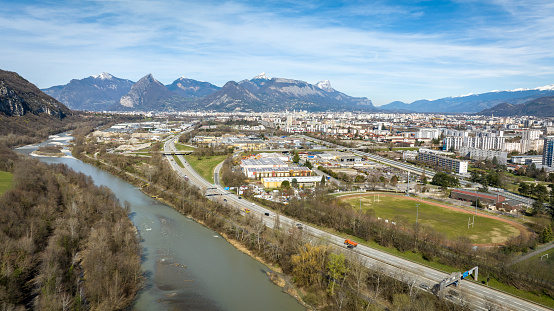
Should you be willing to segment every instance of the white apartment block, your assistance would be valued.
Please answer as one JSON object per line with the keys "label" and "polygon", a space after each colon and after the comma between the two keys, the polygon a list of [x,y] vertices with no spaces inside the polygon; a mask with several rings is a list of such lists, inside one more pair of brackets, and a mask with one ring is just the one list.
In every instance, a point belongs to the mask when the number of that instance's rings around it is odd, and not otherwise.
{"label": "white apartment block", "polygon": [[445,137],[443,140],[444,149],[447,150],[451,150],[451,148],[458,150],[463,146],[464,138],[465,137]]}
{"label": "white apartment block", "polygon": [[503,151],[487,150],[468,147],[461,147],[460,150],[460,154],[465,157],[468,157],[475,160],[492,160],[495,156],[499,163],[505,165],[507,162],[507,152]]}
{"label": "white apartment block", "polygon": [[466,147],[470,147],[479,149],[498,150],[502,150],[504,146],[505,142],[505,137],[500,136],[492,137],[488,137],[465,137],[463,145]]}
{"label": "white apartment block", "polygon": [[521,136],[522,138],[522,140],[538,140],[540,137],[542,133],[542,131],[538,130],[527,130],[523,131]]}
{"label": "white apartment block", "polygon": [[442,129],[442,133],[443,132],[445,136],[450,137],[450,136],[457,137],[468,137],[468,134],[470,134],[466,131],[457,130],[453,129]]}
{"label": "white apartment block", "polygon": [[421,128],[423,129],[419,129],[415,136],[416,139],[438,139],[440,135],[440,129],[428,128]]}

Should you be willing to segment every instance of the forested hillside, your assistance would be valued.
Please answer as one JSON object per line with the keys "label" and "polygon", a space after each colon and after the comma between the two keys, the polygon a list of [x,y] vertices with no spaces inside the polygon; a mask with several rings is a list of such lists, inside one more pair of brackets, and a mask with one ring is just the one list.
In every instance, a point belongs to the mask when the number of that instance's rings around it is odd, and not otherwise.
{"label": "forested hillside", "polygon": [[0,147],[0,170],[12,171],[14,175],[14,186],[0,197],[0,310],[110,310],[123,309],[131,304],[142,282],[140,250],[135,230],[127,215],[129,209],[123,208],[109,188],[95,186],[90,178],[83,174],[74,172],[64,165],[47,165],[32,159],[22,159],[6,147]]}

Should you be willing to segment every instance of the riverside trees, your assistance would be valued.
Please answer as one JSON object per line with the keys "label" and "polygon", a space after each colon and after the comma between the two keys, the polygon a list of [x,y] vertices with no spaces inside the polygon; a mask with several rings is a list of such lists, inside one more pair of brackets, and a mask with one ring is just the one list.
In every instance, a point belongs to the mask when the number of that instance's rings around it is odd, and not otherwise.
{"label": "riverside trees", "polygon": [[[18,310],[30,307],[42,310],[85,310],[89,309],[104,310],[123,309],[132,302],[141,284],[140,251],[134,228],[127,216],[128,210],[123,208],[110,190],[104,187],[96,187],[89,177],[74,172],[63,165],[46,165],[35,160],[10,158],[13,164],[14,187],[0,197],[0,286],[0,305],[3,310]],[[4,168],[6,163],[0,163]]]}

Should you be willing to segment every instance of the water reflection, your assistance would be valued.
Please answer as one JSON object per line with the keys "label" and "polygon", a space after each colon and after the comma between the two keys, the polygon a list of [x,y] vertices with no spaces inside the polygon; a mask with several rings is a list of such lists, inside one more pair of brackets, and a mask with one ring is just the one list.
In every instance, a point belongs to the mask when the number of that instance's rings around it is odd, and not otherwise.
{"label": "water reflection", "polygon": [[[68,150],[64,150],[66,157],[57,158],[47,157],[38,157],[42,161],[48,163],[63,163],[75,170],[90,175],[96,184],[106,186],[113,191],[121,202],[129,201],[131,210],[130,218],[137,228],[143,240],[141,244],[144,250],[142,267],[147,277],[146,287],[140,292],[132,310],[238,310],[242,311],[275,310],[305,310],[296,300],[282,292],[280,288],[269,282],[266,273],[269,269],[236,249],[215,232],[208,229],[145,195],[132,185],[106,172],[71,157]],[[66,135],[56,135],[44,143],[16,149],[19,153],[29,154],[40,146],[67,142],[71,138]]]}

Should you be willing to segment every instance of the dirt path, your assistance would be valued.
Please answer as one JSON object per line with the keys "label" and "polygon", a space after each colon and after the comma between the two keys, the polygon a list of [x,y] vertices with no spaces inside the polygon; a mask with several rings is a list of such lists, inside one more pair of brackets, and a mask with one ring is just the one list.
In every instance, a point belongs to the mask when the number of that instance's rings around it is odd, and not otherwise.
{"label": "dirt path", "polygon": [[[531,233],[525,226],[517,222],[487,214],[479,213],[478,212],[478,216],[494,219],[511,225],[520,231],[520,235],[524,235],[526,236]],[[411,200],[441,207],[456,211],[461,212],[468,214],[474,214],[474,212],[452,206],[425,200],[415,197],[405,197],[405,199]],[[487,246],[498,246],[506,244],[504,243],[486,243],[482,244],[473,244],[473,245],[482,247]],[[349,197],[354,196],[358,197],[361,193],[357,193],[353,194],[346,194],[339,197],[341,200]],[[382,196],[398,197],[399,195],[384,193],[378,193]],[[366,193],[361,195],[364,196],[372,195],[374,193]]]}

